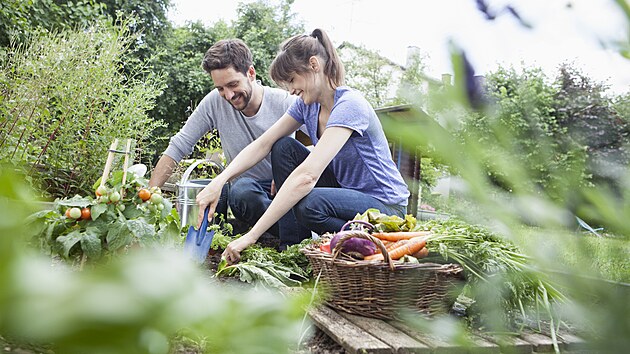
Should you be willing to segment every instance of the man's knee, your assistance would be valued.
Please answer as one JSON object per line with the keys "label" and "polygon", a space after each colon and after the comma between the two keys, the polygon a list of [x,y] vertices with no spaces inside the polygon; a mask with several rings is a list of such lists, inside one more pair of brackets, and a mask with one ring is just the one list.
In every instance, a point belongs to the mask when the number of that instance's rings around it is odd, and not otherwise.
{"label": "man's knee", "polygon": [[255,187],[256,182],[253,178],[244,177],[238,179],[231,184],[230,189],[230,201],[235,200],[240,200],[249,195]]}
{"label": "man's knee", "polygon": [[238,217],[244,216],[252,213],[256,215],[263,213],[271,202],[263,186],[257,181],[251,178],[240,178],[233,183],[230,189],[229,198],[229,204],[235,215]]}

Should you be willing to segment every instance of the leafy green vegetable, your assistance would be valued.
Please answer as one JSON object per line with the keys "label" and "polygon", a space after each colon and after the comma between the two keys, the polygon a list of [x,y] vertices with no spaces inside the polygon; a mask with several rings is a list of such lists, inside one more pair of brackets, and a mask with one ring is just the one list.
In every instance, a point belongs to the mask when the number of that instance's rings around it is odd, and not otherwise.
{"label": "leafy green vegetable", "polygon": [[479,226],[470,225],[456,219],[427,221],[423,226],[433,231],[437,235],[427,240],[427,247],[431,250],[436,250],[445,260],[452,259],[456,261],[469,271],[469,277],[470,282],[481,281],[486,281],[495,274],[501,274],[507,279],[506,286],[509,292],[503,294],[505,303],[509,308],[517,308],[523,303],[533,303],[546,300],[542,297],[559,301],[564,300],[564,296],[548,279],[547,275],[533,267],[530,262],[530,258],[520,252],[517,247],[485,229]]}
{"label": "leafy green vegetable", "polygon": [[394,215],[389,215],[382,213],[377,209],[368,209],[362,214],[357,214],[354,219],[368,222],[374,225],[376,231],[381,232],[410,231],[416,231],[417,221],[413,215],[407,214],[403,220],[401,217]]}
{"label": "leafy green vegetable", "polygon": [[[276,288],[280,288],[288,286],[298,286],[309,280],[311,273],[310,265],[307,258],[300,252],[300,248],[313,241],[309,239],[298,244],[287,247],[287,250],[280,252],[272,248],[266,247],[262,247],[256,244],[249,247],[242,252],[242,261],[229,267],[223,258],[218,266],[216,276],[238,276],[241,281],[252,283],[257,283]],[[220,243],[225,243],[226,246],[233,238],[223,234],[222,233]],[[213,247],[215,247],[215,242],[213,239]]]}
{"label": "leafy green vegetable", "polygon": [[290,268],[271,262],[260,262],[249,260],[232,265],[223,267],[217,271],[217,276],[226,274],[233,275],[237,272],[241,281],[252,283],[260,283],[275,288],[281,288],[287,286],[298,286],[307,279],[298,276],[298,280],[291,278],[296,275]]}

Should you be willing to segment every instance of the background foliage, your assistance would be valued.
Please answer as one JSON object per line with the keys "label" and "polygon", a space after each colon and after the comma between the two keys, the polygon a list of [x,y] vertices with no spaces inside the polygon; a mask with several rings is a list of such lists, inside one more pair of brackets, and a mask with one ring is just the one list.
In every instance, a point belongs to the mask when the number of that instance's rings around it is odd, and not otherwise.
{"label": "background foliage", "polygon": [[69,1],[39,0],[24,1],[20,0],[8,0],[0,3],[0,47],[3,51],[12,43],[21,43],[28,39],[31,35],[42,32],[55,31],[72,28],[76,26],[84,26],[90,23],[96,18],[100,17],[105,6],[101,3],[90,0]]}
{"label": "background foliage", "polygon": [[[537,68],[524,68],[519,72],[512,68],[508,69],[501,68],[486,77],[484,94],[490,105],[486,110],[465,111],[453,105],[439,106],[430,113],[440,117],[449,117],[442,121],[443,126],[453,129],[459,140],[468,141],[472,136],[484,145],[484,166],[493,184],[507,191],[546,194],[583,218],[589,220],[589,215],[578,212],[576,208],[579,197],[573,191],[604,182],[616,191],[620,188],[617,182],[628,162],[628,123],[621,117],[624,112],[617,112],[615,103],[620,100],[606,94],[606,85],[599,83],[594,83],[567,63],[560,67],[556,78],[550,79]],[[506,179],[507,175],[517,171],[530,178],[528,183]],[[443,90],[434,97],[448,93]]]}
{"label": "background foliage", "polygon": [[390,92],[394,83],[392,79],[397,65],[378,54],[377,52],[371,51],[362,46],[356,46],[348,42],[344,42],[338,46],[339,55],[344,65],[346,72],[346,80],[345,84],[363,93],[366,99],[375,107],[380,107],[391,105],[392,101]]}
{"label": "background foliage", "polygon": [[3,62],[0,74],[0,88],[3,98],[0,104],[3,116],[0,126],[0,159],[27,167],[45,195],[56,197],[91,192],[93,183],[100,175],[108,148],[115,138],[123,139],[130,138],[136,141],[137,153],[149,153],[151,131],[161,123],[150,118],[147,114],[163,87],[160,77],[146,71],[137,70],[125,75],[120,69],[120,64],[126,60],[128,47],[135,38],[128,30],[124,23],[117,27],[111,27],[102,21],[84,31],[80,32],[68,31],[37,37],[25,44],[15,47],[12,55]]}
{"label": "background foliage", "polygon": [[[629,225],[620,221],[630,210],[627,188],[630,176],[625,159],[628,143],[624,99],[607,93],[605,85],[593,82],[568,65],[561,66],[557,77],[551,81],[535,68],[526,68],[519,72],[513,69],[501,69],[487,77],[485,87],[479,86],[464,53],[454,46],[452,56],[456,84],[433,89],[428,98],[429,115],[437,116],[437,120],[426,119],[422,112],[416,111],[414,122],[386,119],[383,124],[387,131],[398,133],[410,147],[421,146],[457,176],[456,197],[449,200],[451,208],[471,224],[482,224],[515,243],[532,258],[536,270],[548,275],[567,297],[567,301],[553,303],[550,310],[523,309],[523,318],[545,316],[551,332],[570,328],[588,340],[588,350],[610,354],[622,351],[629,343],[624,335],[630,327],[627,316],[630,310],[626,299],[630,293],[628,285],[609,281],[626,279],[627,269]],[[484,300],[476,304],[487,317],[483,324],[485,330],[511,331],[495,310],[500,305],[496,286],[510,279],[499,278],[488,284],[479,284],[470,290]],[[575,214],[604,229],[601,234],[576,232],[579,228]],[[460,333],[450,319],[444,319],[444,329]],[[625,12],[630,23],[630,12]]]}
{"label": "background foliage", "polygon": [[[303,32],[303,25],[295,19],[295,15],[291,11],[292,0],[286,0],[274,5],[262,0],[239,5],[237,19],[231,23],[219,21],[207,27],[200,23],[189,23],[174,30],[173,35],[166,39],[163,46],[159,48],[151,61],[153,69],[164,74],[167,79],[167,86],[163,94],[158,99],[157,105],[151,113],[154,117],[167,123],[166,127],[158,129],[155,135],[160,139],[156,152],[150,164],[157,159],[168,144],[168,138],[177,132],[202,98],[213,89],[211,78],[201,67],[202,58],[209,47],[218,40],[228,38],[242,38],[251,49],[258,78],[265,85],[274,86],[268,74],[268,68],[275,55],[281,42],[291,36]],[[196,150],[192,157],[202,157],[205,155]]]}

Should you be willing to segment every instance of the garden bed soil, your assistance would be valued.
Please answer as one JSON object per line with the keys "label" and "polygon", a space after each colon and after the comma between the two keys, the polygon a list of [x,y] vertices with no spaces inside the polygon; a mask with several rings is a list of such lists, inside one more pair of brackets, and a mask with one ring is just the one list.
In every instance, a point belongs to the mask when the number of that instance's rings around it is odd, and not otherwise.
{"label": "garden bed soil", "polygon": [[303,343],[303,348],[300,350],[295,352],[295,354],[305,354],[309,353],[318,354],[342,354],[346,352],[344,348],[333,340],[332,338],[318,328],[316,329],[311,337]]}
{"label": "garden bed soil", "polygon": [[[206,260],[206,264],[208,268],[212,273],[216,272],[221,259],[222,250],[217,251],[210,249]],[[278,238],[268,233],[264,233],[257,242],[259,244],[263,247],[275,248],[276,249],[278,248],[279,242]],[[237,233],[242,233],[241,231]]]}

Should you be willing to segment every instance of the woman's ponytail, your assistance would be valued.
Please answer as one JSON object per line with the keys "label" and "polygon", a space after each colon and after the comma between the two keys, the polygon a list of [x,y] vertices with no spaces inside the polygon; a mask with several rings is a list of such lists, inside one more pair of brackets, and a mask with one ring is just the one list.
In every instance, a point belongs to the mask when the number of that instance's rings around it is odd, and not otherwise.
{"label": "woman's ponytail", "polygon": [[316,29],[309,35],[298,35],[285,40],[280,46],[280,50],[269,69],[270,77],[277,83],[286,82],[289,80],[292,73],[303,73],[309,71],[309,59],[313,56],[317,56],[321,58],[325,61],[324,68],[324,73],[327,77],[332,88],[343,85],[345,76],[343,65],[332,43],[326,33],[320,29]]}

